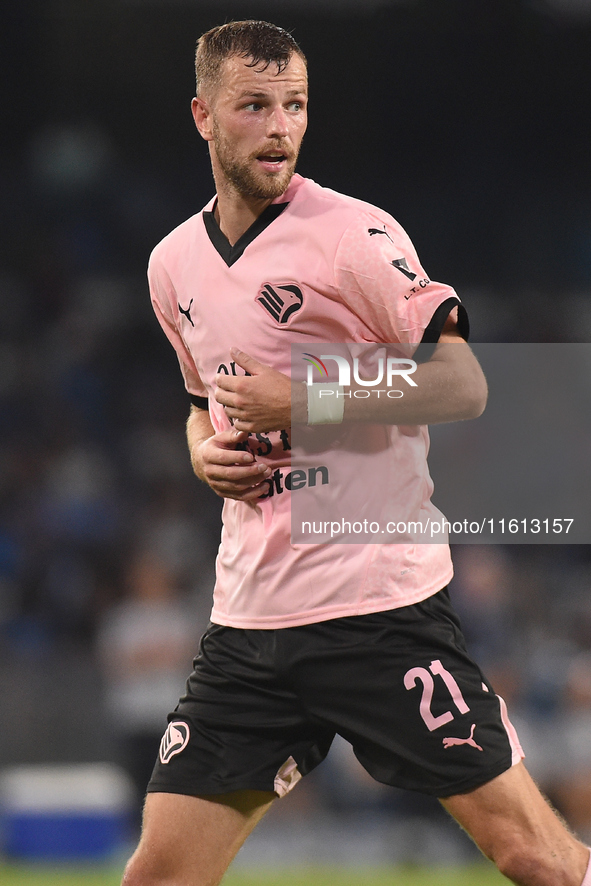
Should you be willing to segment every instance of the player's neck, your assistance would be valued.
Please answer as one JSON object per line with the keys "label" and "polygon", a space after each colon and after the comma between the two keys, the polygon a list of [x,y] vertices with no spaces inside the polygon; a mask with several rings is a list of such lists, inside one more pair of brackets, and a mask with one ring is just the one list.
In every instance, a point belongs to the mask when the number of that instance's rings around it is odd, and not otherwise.
{"label": "player's neck", "polygon": [[246,197],[233,191],[227,192],[223,189],[218,189],[218,194],[214,216],[222,232],[226,237],[231,245],[234,245],[271,203],[272,199],[262,199]]}

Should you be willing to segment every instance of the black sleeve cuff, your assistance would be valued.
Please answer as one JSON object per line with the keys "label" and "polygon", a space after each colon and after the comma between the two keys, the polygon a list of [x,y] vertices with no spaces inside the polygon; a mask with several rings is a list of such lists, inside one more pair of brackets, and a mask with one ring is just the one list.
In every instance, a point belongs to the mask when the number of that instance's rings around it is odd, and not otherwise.
{"label": "black sleeve cuff", "polygon": [[200,409],[208,411],[208,397],[201,397],[194,395],[190,394],[190,400],[193,405]]}
{"label": "black sleeve cuff", "polygon": [[427,362],[432,356],[436,345],[450,313],[454,307],[458,307],[458,316],[457,320],[458,330],[463,339],[468,341],[470,329],[468,316],[466,310],[457,297],[451,295],[438,306],[425,330],[420,343],[413,358],[419,362]]}
{"label": "black sleeve cuff", "polygon": [[469,337],[469,322],[467,312],[457,297],[451,296],[442,302],[437,308],[424,332],[421,343],[430,344],[436,344],[439,340],[441,333],[451,311],[454,307],[458,306],[458,329],[461,336],[467,341]]}

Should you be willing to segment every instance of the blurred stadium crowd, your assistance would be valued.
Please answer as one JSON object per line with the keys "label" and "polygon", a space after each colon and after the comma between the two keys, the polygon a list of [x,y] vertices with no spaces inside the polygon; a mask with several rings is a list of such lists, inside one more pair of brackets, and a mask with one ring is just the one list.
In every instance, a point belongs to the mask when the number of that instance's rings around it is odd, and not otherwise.
{"label": "blurred stadium crowd", "polygon": [[[125,163],[106,125],[87,119],[46,122],[30,131],[20,161],[0,165],[2,249],[0,274],[0,699],[4,712],[0,738],[0,763],[116,759],[129,769],[141,793],[169,710],[181,690],[208,615],[221,502],[192,476],[182,431],[189,406],[173,354],[151,313],[143,271],[150,251],[161,235],[209,199],[212,185],[202,158],[187,198],[162,172],[174,156],[170,150],[162,165]],[[456,577],[451,588],[471,649],[509,705],[533,773],[572,825],[591,841],[591,554],[587,546],[465,546],[455,548]],[[591,283],[591,222],[578,211],[575,250],[580,256],[578,284],[564,290],[495,288],[475,274],[463,296],[472,317],[475,341],[587,341],[591,328],[588,288]],[[317,776],[297,788],[281,816],[348,815],[357,809],[378,817],[406,815],[437,820],[436,804],[385,789],[366,778],[345,746],[338,743]],[[358,182],[355,194],[372,199]],[[345,181],[328,183],[347,191]]]}

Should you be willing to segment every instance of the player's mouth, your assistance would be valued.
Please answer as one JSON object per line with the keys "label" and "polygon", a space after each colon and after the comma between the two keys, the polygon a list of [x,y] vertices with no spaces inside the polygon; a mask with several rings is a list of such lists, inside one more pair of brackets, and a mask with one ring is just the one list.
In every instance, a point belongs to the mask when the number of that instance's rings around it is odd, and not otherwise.
{"label": "player's mouth", "polygon": [[284,152],[268,152],[257,157],[257,161],[266,172],[276,173],[284,170],[286,166],[288,158]]}

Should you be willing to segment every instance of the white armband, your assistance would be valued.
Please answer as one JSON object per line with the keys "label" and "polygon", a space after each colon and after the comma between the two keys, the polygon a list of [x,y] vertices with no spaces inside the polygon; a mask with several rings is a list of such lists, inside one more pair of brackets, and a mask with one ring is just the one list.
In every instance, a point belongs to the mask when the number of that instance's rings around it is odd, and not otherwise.
{"label": "white armband", "polygon": [[341,423],[343,421],[345,397],[343,386],[335,383],[316,383],[307,386],[308,408],[308,425]]}

